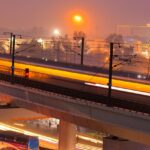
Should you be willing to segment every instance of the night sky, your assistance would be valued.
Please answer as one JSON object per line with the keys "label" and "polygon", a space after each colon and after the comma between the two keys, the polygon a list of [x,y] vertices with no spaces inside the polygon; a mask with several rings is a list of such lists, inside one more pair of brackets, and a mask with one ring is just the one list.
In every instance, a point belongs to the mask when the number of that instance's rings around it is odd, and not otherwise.
{"label": "night sky", "polygon": [[99,35],[103,36],[116,31],[116,25],[121,24],[146,25],[144,24],[150,23],[150,0],[0,0],[0,27],[16,29],[28,29],[34,27],[41,27],[51,30],[55,28],[59,28],[63,33],[70,33],[77,28],[72,22],[71,18],[73,14],[80,14],[84,17],[84,22],[80,28],[86,31],[90,35]]}

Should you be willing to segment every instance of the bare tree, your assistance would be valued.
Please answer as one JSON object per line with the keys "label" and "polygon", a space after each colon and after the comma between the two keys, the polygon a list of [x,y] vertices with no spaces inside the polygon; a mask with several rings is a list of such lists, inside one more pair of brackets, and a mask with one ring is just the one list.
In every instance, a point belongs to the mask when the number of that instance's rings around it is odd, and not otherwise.
{"label": "bare tree", "polygon": [[4,41],[0,41],[0,53],[5,53],[6,49],[5,51]]}
{"label": "bare tree", "polygon": [[110,42],[109,43],[111,42],[116,43],[124,43],[124,41],[122,35],[120,35],[113,33],[115,34],[111,34],[106,38],[106,42]]}

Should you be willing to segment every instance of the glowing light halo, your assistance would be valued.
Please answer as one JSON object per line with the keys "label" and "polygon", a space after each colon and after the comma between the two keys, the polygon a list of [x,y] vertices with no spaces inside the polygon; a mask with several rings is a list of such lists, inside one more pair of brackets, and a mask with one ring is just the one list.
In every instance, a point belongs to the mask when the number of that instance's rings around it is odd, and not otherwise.
{"label": "glowing light halo", "polygon": [[54,28],[53,33],[55,36],[59,36],[60,34],[60,30],[59,29],[55,29]]}

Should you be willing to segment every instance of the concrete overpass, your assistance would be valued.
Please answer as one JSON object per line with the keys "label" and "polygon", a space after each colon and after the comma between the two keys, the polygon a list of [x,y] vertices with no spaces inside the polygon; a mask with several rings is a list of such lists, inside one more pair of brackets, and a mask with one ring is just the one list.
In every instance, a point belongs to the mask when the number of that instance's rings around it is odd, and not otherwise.
{"label": "concrete overpass", "polygon": [[[50,116],[61,119],[60,133],[60,150],[63,150],[63,146],[67,148],[64,150],[71,150],[70,148],[75,142],[75,137],[74,139],[76,125],[78,125],[97,130],[106,133],[130,140],[136,142],[148,145],[150,146],[150,117],[148,114],[140,113],[132,111],[125,109],[110,107],[92,102],[87,101],[83,99],[77,99],[67,96],[49,92],[39,90],[18,85],[11,85],[6,82],[0,82],[0,92],[3,96],[2,99],[3,103],[6,100],[11,102],[19,106],[42,114],[48,116]],[[68,141],[71,143],[64,142],[62,143],[61,141]]]}
{"label": "concrete overpass", "polygon": [[20,121],[32,120],[41,119],[48,118],[48,116],[43,115],[39,113],[34,112],[23,108],[3,108],[5,109],[0,109],[0,117],[1,115],[0,120],[0,122],[5,122]]}

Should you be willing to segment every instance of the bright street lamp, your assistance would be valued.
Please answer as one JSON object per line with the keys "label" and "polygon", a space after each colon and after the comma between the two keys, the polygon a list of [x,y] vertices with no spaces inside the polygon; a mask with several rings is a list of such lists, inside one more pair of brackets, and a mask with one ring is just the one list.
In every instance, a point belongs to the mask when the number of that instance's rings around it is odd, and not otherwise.
{"label": "bright street lamp", "polygon": [[53,32],[54,35],[56,36],[60,36],[60,32],[59,29],[55,29]]}
{"label": "bright street lamp", "polygon": [[46,49],[45,48],[45,43],[44,39],[40,38],[36,40],[38,41],[36,42],[40,43],[41,47],[42,45],[42,50]]}
{"label": "bright street lamp", "polygon": [[78,23],[82,23],[83,20],[82,16],[78,15],[77,15],[73,16],[73,18],[74,22]]}

